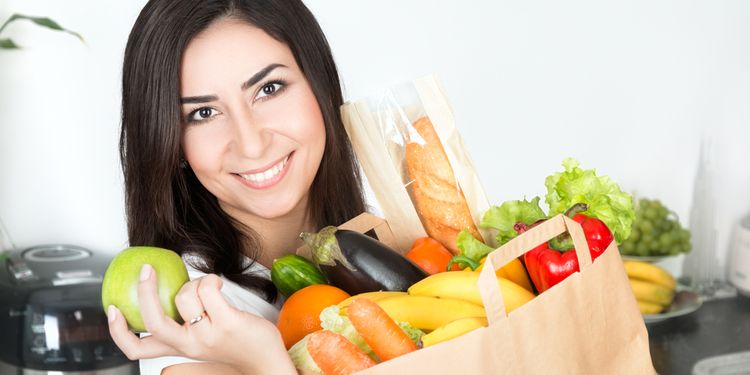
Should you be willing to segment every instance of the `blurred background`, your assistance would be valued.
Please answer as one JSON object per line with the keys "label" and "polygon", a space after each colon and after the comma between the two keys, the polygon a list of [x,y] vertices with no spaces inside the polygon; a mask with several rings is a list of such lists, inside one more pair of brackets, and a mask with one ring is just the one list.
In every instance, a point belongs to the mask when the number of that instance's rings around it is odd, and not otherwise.
{"label": "blurred background", "polygon": [[[715,231],[715,251],[721,267],[725,266],[734,227],[750,210],[750,2],[742,0],[710,1],[683,0],[611,2],[584,0],[564,1],[350,1],[306,0],[329,38],[349,100],[380,94],[386,87],[434,72],[444,83],[456,120],[492,204],[545,194],[544,177],[562,169],[560,162],[569,155],[617,181],[623,189],[639,196],[657,199],[676,212],[686,228],[697,205],[715,210],[709,224]],[[7,0],[0,2],[0,21],[15,13],[46,16],[83,35],[86,45],[68,34],[48,31],[29,22],[15,21],[0,36],[13,38],[23,50],[0,50],[0,217],[17,248],[47,243],[71,243],[113,255],[127,245],[123,205],[122,177],[118,159],[121,63],[128,32],[145,1]],[[676,275],[682,268],[682,256],[663,262]],[[707,145],[702,158],[710,173],[698,174],[701,144]],[[706,194],[695,195],[696,186],[709,187]]]}

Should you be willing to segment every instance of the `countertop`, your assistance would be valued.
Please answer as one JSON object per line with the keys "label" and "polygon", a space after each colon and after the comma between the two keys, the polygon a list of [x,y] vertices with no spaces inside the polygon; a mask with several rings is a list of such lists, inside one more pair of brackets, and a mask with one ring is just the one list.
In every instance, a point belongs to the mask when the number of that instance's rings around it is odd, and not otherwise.
{"label": "countertop", "polygon": [[647,325],[649,334],[650,348],[653,364],[658,373],[664,375],[677,374],[681,375],[690,374],[696,362],[708,357],[750,350],[750,298],[739,295],[735,297],[711,300],[706,302],[696,311],[690,314]]}

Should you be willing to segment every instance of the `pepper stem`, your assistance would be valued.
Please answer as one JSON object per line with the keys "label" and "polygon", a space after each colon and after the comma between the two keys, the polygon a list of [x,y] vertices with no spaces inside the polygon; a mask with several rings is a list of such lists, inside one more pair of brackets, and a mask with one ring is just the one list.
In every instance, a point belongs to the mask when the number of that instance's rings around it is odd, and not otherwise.
{"label": "pepper stem", "polygon": [[514,230],[519,234],[523,233],[529,229],[528,225],[522,222],[517,222],[514,226]]}
{"label": "pepper stem", "polygon": [[480,265],[480,263],[472,258],[464,255],[456,255],[449,261],[446,267],[446,271],[450,271],[452,266],[455,264],[459,264],[459,266],[464,265],[467,267],[471,268],[472,271],[477,269]]}
{"label": "pepper stem", "polygon": [[572,218],[577,214],[588,210],[588,204],[582,203],[576,203],[567,210],[565,211],[564,215],[570,218]]}

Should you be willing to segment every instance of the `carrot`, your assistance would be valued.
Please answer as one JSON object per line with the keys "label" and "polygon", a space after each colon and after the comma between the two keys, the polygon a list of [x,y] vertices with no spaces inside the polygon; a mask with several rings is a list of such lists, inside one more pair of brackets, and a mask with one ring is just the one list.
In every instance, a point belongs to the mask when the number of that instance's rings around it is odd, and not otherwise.
{"label": "carrot", "polygon": [[348,316],[352,324],[356,330],[383,362],[418,349],[416,345],[387,314],[383,309],[374,302],[368,299],[362,298],[354,301],[348,308]]}
{"label": "carrot", "polygon": [[365,369],[374,366],[376,363],[355,345],[343,336],[334,332],[327,330],[321,330],[310,334],[307,344],[307,350],[324,375],[348,375]]}

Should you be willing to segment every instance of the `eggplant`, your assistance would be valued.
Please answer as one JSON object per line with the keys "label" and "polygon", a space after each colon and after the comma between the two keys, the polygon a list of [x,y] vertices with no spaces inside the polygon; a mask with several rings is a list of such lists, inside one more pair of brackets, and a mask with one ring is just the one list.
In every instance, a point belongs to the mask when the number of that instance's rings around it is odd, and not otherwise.
{"label": "eggplant", "polygon": [[426,277],[426,273],[410,260],[381,242],[367,235],[355,231],[340,229],[329,225],[316,233],[309,233],[303,232],[299,237],[311,248],[313,260],[332,285],[342,289],[351,295],[367,292],[386,290],[387,291],[406,291],[410,286]]}

